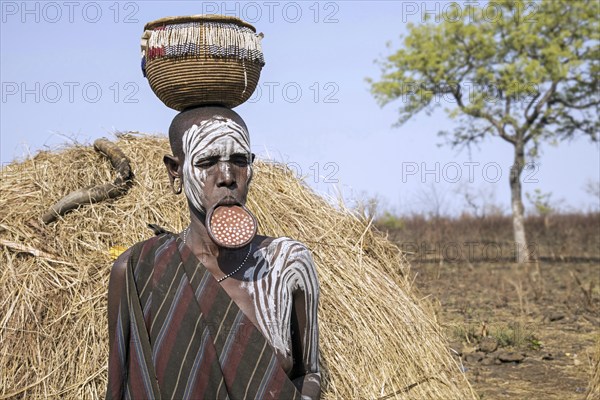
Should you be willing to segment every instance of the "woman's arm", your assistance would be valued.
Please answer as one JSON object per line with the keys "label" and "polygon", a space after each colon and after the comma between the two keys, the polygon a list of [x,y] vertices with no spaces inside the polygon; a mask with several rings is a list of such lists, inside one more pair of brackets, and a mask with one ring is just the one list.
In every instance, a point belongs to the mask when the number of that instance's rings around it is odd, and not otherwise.
{"label": "woman's arm", "polygon": [[292,351],[294,360],[293,375],[293,382],[302,394],[302,399],[319,399],[321,391],[321,378],[319,364],[318,320],[317,315],[319,296],[319,286],[315,267],[310,252],[306,249],[300,253],[297,261],[298,275],[297,283],[293,292],[293,306],[291,318],[292,338]]}
{"label": "woman's arm", "polygon": [[108,288],[108,320],[109,342],[108,379],[108,383],[106,395],[106,399],[116,400],[122,398],[124,391],[124,383],[125,366],[121,362],[121,355],[117,343],[117,321],[119,317],[119,311],[121,304],[121,299],[126,281],[126,271],[128,259],[130,255],[130,249],[119,257],[115,262],[112,268]]}

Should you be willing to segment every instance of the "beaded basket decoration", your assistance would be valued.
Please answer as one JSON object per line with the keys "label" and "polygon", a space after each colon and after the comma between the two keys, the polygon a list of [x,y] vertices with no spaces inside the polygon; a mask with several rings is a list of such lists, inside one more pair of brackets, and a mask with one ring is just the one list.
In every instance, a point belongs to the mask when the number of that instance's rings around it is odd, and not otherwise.
{"label": "beaded basket decoration", "polygon": [[262,34],[257,34],[253,26],[235,17],[216,15],[195,15],[183,17],[168,17],[147,23],[141,40],[142,58],[142,70],[155,94],[167,106],[179,111],[195,106],[208,105],[217,105],[233,108],[248,100],[256,88],[262,68],[265,64],[261,44]]}

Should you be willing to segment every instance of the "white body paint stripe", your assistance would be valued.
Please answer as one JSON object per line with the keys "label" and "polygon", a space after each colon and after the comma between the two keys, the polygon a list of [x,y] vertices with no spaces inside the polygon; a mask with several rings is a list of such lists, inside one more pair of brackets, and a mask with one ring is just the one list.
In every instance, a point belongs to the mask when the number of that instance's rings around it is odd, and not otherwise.
{"label": "white body paint stripe", "polygon": [[302,243],[285,237],[276,239],[266,247],[258,250],[253,254],[257,260],[256,266],[248,269],[244,275],[244,287],[254,300],[256,318],[260,329],[277,352],[283,355],[287,359],[292,359],[290,323],[293,304],[293,293],[297,290],[302,290],[306,298],[306,324],[302,336],[304,340],[303,347],[304,351],[303,359],[308,360],[312,371],[318,371],[318,331],[316,322],[318,301],[318,281],[313,261],[310,252]]}

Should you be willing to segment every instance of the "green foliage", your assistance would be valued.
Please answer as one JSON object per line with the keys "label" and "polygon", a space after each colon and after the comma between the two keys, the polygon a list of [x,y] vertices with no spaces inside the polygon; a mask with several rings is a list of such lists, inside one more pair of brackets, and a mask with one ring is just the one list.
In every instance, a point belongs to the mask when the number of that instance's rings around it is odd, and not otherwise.
{"label": "green foliage", "polygon": [[385,211],[380,217],[376,219],[376,225],[388,230],[400,230],[404,228],[404,224],[403,220],[389,211]]}
{"label": "green foliage", "polygon": [[[511,347],[517,349],[522,349],[539,350],[543,347],[543,343],[535,336],[533,326],[519,322],[512,322],[512,323],[496,325],[491,327],[489,335],[497,341],[499,347]],[[455,326],[451,336],[455,339],[465,341],[469,343],[477,343],[483,338],[481,330],[481,324],[467,323]]]}
{"label": "green foliage", "polygon": [[492,335],[498,342],[499,347],[512,347],[520,349],[524,349],[526,348],[534,350],[539,350],[542,346],[542,342],[537,339],[534,334],[531,326],[519,322],[509,323],[509,324],[497,327],[492,331]]}
{"label": "green foliage", "polygon": [[528,341],[528,345],[529,349],[534,350],[541,350],[543,347],[543,343],[538,339],[532,336],[533,337],[530,337]]}
{"label": "green foliage", "polygon": [[[398,124],[402,124],[421,111],[429,114],[443,105],[446,113],[458,122],[453,132],[438,131],[453,146],[469,146],[488,136],[498,136],[514,146],[514,162],[510,179],[515,243],[523,248],[527,246],[524,226],[520,176],[527,157],[537,158],[540,143],[546,141],[553,144],[581,133],[598,142],[600,95],[599,89],[600,63],[600,25],[598,17],[600,2],[576,0],[496,0],[491,2],[464,3],[470,9],[454,18],[436,18],[434,22],[408,26],[409,33],[404,39],[402,48],[381,61],[382,76],[380,81],[369,80],[372,93],[382,106],[400,99]],[[527,262],[526,253],[520,253],[517,262]]]}
{"label": "green foliage", "polygon": [[481,337],[481,326],[470,323],[466,323],[464,324],[460,324],[453,327],[452,335],[453,339],[464,341],[470,343],[474,343],[478,341]]}
{"label": "green foliage", "polygon": [[556,208],[551,205],[551,199],[552,193],[543,193],[539,188],[534,190],[534,193],[526,193],[527,199],[534,205],[535,209],[538,214],[543,216],[548,215],[554,212]]}
{"label": "green foliage", "polygon": [[535,155],[539,141],[568,138],[578,133],[588,134],[593,140],[598,140],[598,78],[600,70],[599,25],[599,3],[595,1],[569,1],[543,0],[538,2],[522,1],[494,1],[496,15],[490,15],[490,9],[467,5],[472,10],[462,13],[462,19],[451,21],[447,18],[418,25],[409,25],[409,33],[404,39],[402,48],[381,61],[382,75],[380,82],[369,79],[372,93],[382,106],[399,99],[399,125],[421,111],[428,113],[443,105],[448,115],[460,122],[454,133],[439,132],[447,137],[452,145],[463,145],[480,140],[487,135],[498,136],[522,148],[530,142],[530,155]]}

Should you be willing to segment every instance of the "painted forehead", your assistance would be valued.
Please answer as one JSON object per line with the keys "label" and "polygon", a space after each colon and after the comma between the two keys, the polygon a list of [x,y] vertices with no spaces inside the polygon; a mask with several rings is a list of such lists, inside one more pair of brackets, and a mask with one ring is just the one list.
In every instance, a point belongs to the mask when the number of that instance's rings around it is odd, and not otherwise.
{"label": "painted forehead", "polygon": [[194,154],[209,153],[219,147],[223,146],[223,141],[231,141],[236,151],[241,151],[248,154],[252,151],[250,149],[249,134],[245,128],[231,119],[220,116],[216,116],[197,124],[192,125],[184,134],[182,139],[184,154],[189,155]]}

